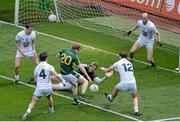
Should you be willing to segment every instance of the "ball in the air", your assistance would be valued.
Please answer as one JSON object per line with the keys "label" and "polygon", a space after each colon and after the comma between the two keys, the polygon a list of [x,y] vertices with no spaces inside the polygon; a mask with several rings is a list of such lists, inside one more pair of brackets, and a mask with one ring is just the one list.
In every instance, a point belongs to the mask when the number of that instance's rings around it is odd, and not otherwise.
{"label": "ball in the air", "polygon": [[51,15],[50,14],[48,18],[50,22],[55,22],[56,20],[56,15],[52,14]]}
{"label": "ball in the air", "polygon": [[98,92],[99,88],[98,85],[94,84],[90,85],[90,88],[89,88],[91,92],[96,93],[94,92]]}

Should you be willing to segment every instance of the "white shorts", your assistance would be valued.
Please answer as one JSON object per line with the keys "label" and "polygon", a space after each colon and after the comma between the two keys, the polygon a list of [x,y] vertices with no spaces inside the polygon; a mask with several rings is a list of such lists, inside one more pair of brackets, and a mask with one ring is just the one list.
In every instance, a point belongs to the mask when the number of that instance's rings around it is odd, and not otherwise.
{"label": "white shorts", "polygon": [[71,84],[73,84],[77,83],[78,80],[80,75],[77,73],[74,75],[73,74],[63,75],[61,73],[61,75],[63,79]]}
{"label": "white shorts", "polygon": [[[24,52],[23,54],[28,57],[34,57],[36,54],[36,52],[32,51],[27,51],[29,52]],[[16,54],[16,58],[24,57],[17,49]]]}
{"label": "white shorts", "polygon": [[65,83],[65,87],[64,84],[60,82],[61,83],[57,84],[57,89],[60,90],[71,90],[72,86],[73,85],[68,82]]}
{"label": "white shorts", "polygon": [[154,41],[149,39],[138,38],[137,42],[142,46],[145,46],[147,48],[153,48]]}
{"label": "white shorts", "polygon": [[132,94],[132,92],[136,92],[137,90],[137,88],[136,83],[124,83],[120,82],[115,86],[118,90],[123,91],[130,91]]}
{"label": "white shorts", "polygon": [[42,89],[36,88],[34,92],[34,96],[39,97],[44,96],[48,96],[52,94],[52,88],[48,89]]}

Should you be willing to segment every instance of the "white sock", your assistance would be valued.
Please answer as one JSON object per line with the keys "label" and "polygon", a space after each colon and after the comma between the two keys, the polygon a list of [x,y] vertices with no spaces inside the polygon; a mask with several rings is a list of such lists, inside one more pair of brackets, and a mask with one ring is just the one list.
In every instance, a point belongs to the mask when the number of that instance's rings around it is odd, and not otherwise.
{"label": "white sock", "polygon": [[113,100],[112,95],[110,93],[109,96],[110,100]]}
{"label": "white sock", "polygon": [[19,75],[15,75],[15,80],[19,80]]}
{"label": "white sock", "polygon": [[138,112],[138,106],[134,106],[134,111],[137,112]]}
{"label": "white sock", "polygon": [[29,113],[31,113],[31,109],[28,108],[26,112]]}
{"label": "white sock", "polygon": [[51,107],[51,109],[49,106],[49,110],[53,110],[55,108]]}

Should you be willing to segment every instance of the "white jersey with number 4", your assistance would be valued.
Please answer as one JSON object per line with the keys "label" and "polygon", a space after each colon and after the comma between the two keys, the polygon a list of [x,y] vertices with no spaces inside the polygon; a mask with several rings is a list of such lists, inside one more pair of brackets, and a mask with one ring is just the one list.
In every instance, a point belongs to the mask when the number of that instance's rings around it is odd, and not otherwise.
{"label": "white jersey with number 4", "polygon": [[34,71],[34,76],[36,77],[37,81],[37,88],[40,89],[51,89],[52,87],[51,79],[50,75],[51,76],[54,71],[55,73],[55,71],[54,67],[49,64],[48,63],[44,61],[45,62],[39,62],[41,63],[37,65]]}
{"label": "white jersey with number 4", "polygon": [[153,22],[152,23],[149,19],[147,23],[147,24],[144,25],[142,20],[139,20],[137,24],[137,26],[138,26],[140,30],[140,34],[139,38],[146,40],[149,40],[154,41],[154,33],[157,33],[158,31],[156,28],[156,27]]}
{"label": "white jersey with number 4", "polygon": [[113,69],[119,73],[121,81],[121,83],[136,83],[133,70],[133,66],[132,63],[125,58],[122,58],[122,59],[113,64]]}
{"label": "white jersey with number 4", "polygon": [[36,36],[35,32],[33,31],[30,33],[32,34],[26,35],[24,30],[20,32],[16,35],[16,36],[15,40],[19,42],[20,42],[18,46],[19,46],[20,50],[24,53],[31,51],[32,51],[32,47],[31,44],[32,46],[32,41],[35,40]]}

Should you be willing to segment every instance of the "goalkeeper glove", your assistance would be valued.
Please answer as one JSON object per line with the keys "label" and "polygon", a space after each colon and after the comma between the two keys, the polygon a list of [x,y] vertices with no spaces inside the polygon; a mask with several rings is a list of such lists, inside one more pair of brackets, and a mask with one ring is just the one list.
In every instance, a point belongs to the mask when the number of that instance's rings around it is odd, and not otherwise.
{"label": "goalkeeper glove", "polygon": [[158,46],[162,47],[162,43],[158,41],[157,44]]}
{"label": "goalkeeper glove", "polygon": [[124,36],[129,36],[132,32],[133,31],[129,31],[125,33]]}

